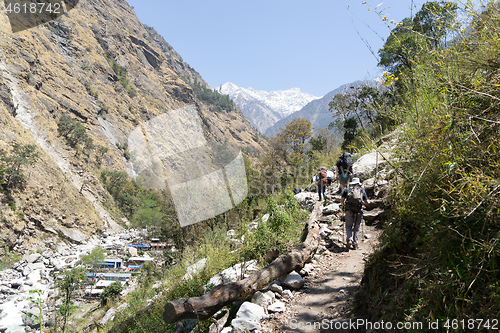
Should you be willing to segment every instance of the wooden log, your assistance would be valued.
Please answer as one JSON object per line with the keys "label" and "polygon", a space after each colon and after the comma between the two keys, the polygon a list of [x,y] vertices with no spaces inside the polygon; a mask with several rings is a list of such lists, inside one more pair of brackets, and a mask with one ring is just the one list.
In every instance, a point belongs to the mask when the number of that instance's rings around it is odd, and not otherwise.
{"label": "wooden log", "polygon": [[[200,297],[172,301],[166,304],[164,308],[163,319],[168,323],[173,323],[181,320],[190,318],[203,320],[209,318],[224,306],[235,300],[244,299],[267,285],[271,282],[284,275],[289,273],[293,270],[300,270],[307,260],[311,258],[320,243],[319,228],[317,221],[321,214],[320,206],[317,202],[307,222],[308,228],[308,233],[305,241],[294,249],[291,253],[280,256],[269,265],[243,280],[238,282],[220,285],[216,287],[210,292]],[[139,316],[149,313],[152,309],[153,304],[150,304],[134,315],[112,328],[108,333],[117,333],[125,331],[128,326],[133,324]],[[176,328],[180,329],[182,325]]]}
{"label": "wooden log", "polygon": [[319,227],[317,221],[321,213],[319,203],[317,203],[308,220],[308,232],[306,240],[289,253],[278,257],[269,265],[248,277],[240,281],[216,286],[213,290],[203,296],[171,301],[167,303],[164,308],[163,318],[166,323],[172,323],[186,319],[195,319],[204,320],[209,318],[226,305],[237,300],[243,300],[254,293],[278,278],[294,270],[298,271],[304,266],[305,262],[312,257],[320,242]]}

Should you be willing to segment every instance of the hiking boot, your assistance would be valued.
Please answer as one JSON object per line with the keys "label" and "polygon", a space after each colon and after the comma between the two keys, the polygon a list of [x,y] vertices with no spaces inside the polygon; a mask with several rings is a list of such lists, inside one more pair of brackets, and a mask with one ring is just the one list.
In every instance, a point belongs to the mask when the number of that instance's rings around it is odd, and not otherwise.
{"label": "hiking boot", "polygon": [[349,239],[346,244],[346,248],[349,250],[351,243]]}
{"label": "hiking boot", "polygon": [[356,244],[353,244],[353,249],[356,250],[360,247]]}

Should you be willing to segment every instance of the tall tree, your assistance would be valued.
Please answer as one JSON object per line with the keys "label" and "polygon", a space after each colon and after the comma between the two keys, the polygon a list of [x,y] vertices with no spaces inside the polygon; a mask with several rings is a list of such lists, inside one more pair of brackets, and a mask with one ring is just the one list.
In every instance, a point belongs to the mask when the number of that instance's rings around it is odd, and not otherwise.
{"label": "tall tree", "polygon": [[84,281],[85,275],[84,276],[85,269],[82,267],[78,267],[69,270],[65,270],[62,274],[62,278],[58,280],[57,285],[61,293],[63,298],[63,302],[61,306],[60,312],[63,316],[62,333],[66,332],[67,319],[71,313],[72,303],[75,291],[80,288],[80,283]]}
{"label": "tall tree", "polygon": [[420,11],[416,14],[414,18],[406,18],[392,30],[382,49],[378,50],[380,58],[379,65],[398,75],[407,70],[410,74],[413,70],[413,62],[416,55],[429,48],[437,49],[440,46],[443,39],[456,22],[456,12],[458,8],[457,4],[453,2],[443,1],[438,2],[434,1],[429,1],[423,5]]}
{"label": "tall tree", "polygon": [[305,144],[309,139],[312,135],[312,126],[310,121],[306,119],[300,118],[293,120],[283,128],[280,128],[281,132],[280,136],[284,137],[284,140],[290,149],[296,154],[300,154],[304,153]]}

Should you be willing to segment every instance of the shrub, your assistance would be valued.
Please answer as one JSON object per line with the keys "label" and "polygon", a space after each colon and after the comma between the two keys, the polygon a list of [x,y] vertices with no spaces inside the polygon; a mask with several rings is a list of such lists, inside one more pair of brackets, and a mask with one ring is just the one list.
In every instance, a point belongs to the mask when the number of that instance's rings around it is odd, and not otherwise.
{"label": "shrub", "polygon": [[34,145],[20,145],[16,143],[9,152],[5,151],[0,151],[0,183],[3,183],[4,187],[8,189],[17,188],[23,189],[26,182],[26,177],[23,172],[23,166],[32,165],[38,160],[39,155],[36,153],[36,149]]}
{"label": "shrub", "polygon": [[89,137],[86,130],[84,126],[75,119],[68,115],[64,115],[59,118],[58,124],[58,131],[59,135],[63,136],[70,147],[75,148],[80,144],[84,146],[86,150],[87,149],[91,149],[94,147],[92,138]]}
{"label": "shrub", "polygon": [[100,296],[101,304],[103,306],[104,306],[119,296],[123,289],[122,284],[118,281],[116,281],[104,289]]}

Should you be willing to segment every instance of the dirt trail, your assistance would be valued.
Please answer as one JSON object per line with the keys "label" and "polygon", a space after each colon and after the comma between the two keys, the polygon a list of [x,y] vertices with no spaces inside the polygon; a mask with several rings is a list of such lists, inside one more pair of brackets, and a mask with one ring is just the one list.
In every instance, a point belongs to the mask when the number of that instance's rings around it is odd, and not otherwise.
{"label": "dirt trail", "polygon": [[[364,239],[357,250],[346,250],[341,242],[336,242],[334,246],[325,252],[313,263],[314,269],[308,276],[304,277],[305,286],[294,293],[293,299],[287,305],[285,313],[271,314],[262,324],[265,332],[345,332],[334,327],[341,322],[351,318],[352,302],[352,297],[359,287],[363,273],[365,260],[377,245],[380,232],[376,227],[364,225]],[[338,226],[339,231],[334,233],[330,238],[342,239],[343,222],[337,221],[333,226]]]}

